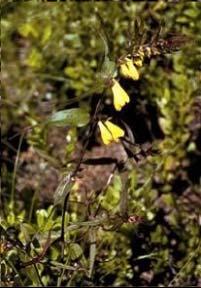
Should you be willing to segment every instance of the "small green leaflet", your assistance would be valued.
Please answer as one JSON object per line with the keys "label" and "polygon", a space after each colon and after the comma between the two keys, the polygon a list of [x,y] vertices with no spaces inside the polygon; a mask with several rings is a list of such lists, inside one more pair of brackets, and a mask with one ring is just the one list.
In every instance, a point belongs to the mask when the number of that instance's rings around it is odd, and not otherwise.
{"label": "small green leaflet", "polygon": [[64,176],[62,180],[59,184],[55,192],[54,197],[54,205],[60,204],[63,203],[64,200],[68,193],[69,195],[71,188],[72,188],[74,183],[73,182],[71,178],[72,174],[70,172],[65,178]]}
{"label": "small green leaflet", "polygon": [[89,121],[90,117],[88,111],[85,110],[87,109],[79,108],[73,108],[71,109],[63,110],[56,112],[50,116],[47,120],[46,124],[53,126],[63,127],[66,126],[72,126],[81,127],[87,125]]}
{"label": "small green leaflet", "polygon": [[[103,79],[105,79],[112,78],[116,76],[116,65],[114,61],[113,62],[110,56],[108,36],[106,35],[104,30],[102,29],[103,27],[99,29],[98,32],[103,42],[104,48],[104,58],[101,69],[100,73],[100,77]],[[99,15],[97,15],[100,21],[101,24],[102,22],[102,20],[101,20]]]}
{"label": "small green leaflet", "polygon": [[116,76],[116,65],[114,61],[112,61],[107,57],[106,56],[102,65],[101,72],[100,71],[101,78],[105,79],[112,78]]}
{"label": "small green leaflet", "polygon": [[76,243],[70,243],[69,248],[69,255],[70,257],[73,261],[80,258],[83,254],[83,251],[80,245]]}

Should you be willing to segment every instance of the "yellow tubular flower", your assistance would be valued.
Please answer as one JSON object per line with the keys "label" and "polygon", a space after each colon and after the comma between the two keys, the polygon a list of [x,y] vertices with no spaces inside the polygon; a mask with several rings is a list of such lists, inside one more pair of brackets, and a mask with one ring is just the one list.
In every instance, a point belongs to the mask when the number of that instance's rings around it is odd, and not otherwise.
{"label": "yellow tubular flower", "polygon": [[138,80],[139,78],[139,73],[132,60],[128,58],[125,59],[126,62],[121,65],[120,67],[120,71],[123,76],[127,78],[130,78],[134,80]]}
{"label": "yellow tubular flower", "polygon": [[123,76],[127,78],[130,78],[130,74],[127,66],[125,63],[120,66],[120,71],[122,75]]}
{"label": "yellow tubular flower", "polygon": [[143,63],[143,60],[139,58],[133,61],[134,65],[136,65],[138,67],[142,67]]}
{"label": "yellow tubular flower", "polygon": [[99,121],[98,124],[101,134],[101,137],[104,144],[107,145],[114,141],[117,142],[119,141],[119,138],[124,136],[125,132],[118,126],[114,124],[108,120],[103,124],[103,122]]}
{"label": "yellow tubular flower", "polygon": [[120,85],[116,80],[113,80],[113,84],[114,83],[112,87],[113,96],[113,100],[114,106],[117,111],[120,111],[124,105],[125,106],[128,102],[129,104],[130,99],[127,93],[126,92]]}

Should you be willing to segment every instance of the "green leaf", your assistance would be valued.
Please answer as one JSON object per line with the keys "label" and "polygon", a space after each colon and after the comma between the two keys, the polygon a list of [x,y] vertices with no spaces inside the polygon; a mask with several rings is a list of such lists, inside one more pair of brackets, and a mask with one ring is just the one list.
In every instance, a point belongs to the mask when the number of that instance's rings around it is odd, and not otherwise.
{"label": "green leaf", "polygon": [[66,75],[73,79],[79,79],[80,77],[80,72],[78,68],[76,67],[71,67],[69,66],[65,68],[64,71],[65,75]]}
{"label": "green leaf", "polygon": [[122,187],[121,178],[117,175],[116,174],[113,178],[113,182],[111,186],[108,187],[106,193],[103,198],[101,204],[102,202],[102,207],[103,207],[108,210],[111,210],[112,208],[113,212],[116,207],[117,209],[120,199],[120,194]]}
{"label": "green leaf", "polygon": [[33,288],[34,286],[36,287],[40,287],[41,284],[39,278],[35,267],[33,266],[28,266],[30,267],[26,267],[25,272],[26,270],[26,274],[30,280],[31,280],[33,284],[32,283]]}
{"label": "green leaf", "polygon": [[200,10],[198,8],[197,10],[195,6],[194,8],[191,8],[184,11],[184,14],[189,17],[191,18],[195,18],[199,17]]}
{"label": "green leaf", "polygon": [[44,29],[43,33],[42,40],[41,39],[42,44],[45,44],[50,38],[52,34],[52,27],[49,25],[47,25]]}
{"label": "green leaf", "polygon": [[89,277],[91,278],[93,272],[94,262],[95,264],[96,248],[96,231],[93,229],[92,229],[88,232],[90,233],[89,235],[91,244],[90,242],[90,257],[89,255],[90,259],[88,260],[90,260],[89,267]]}
{"label": "green leaf", "polygon": [[112,61],[107,57],[106,57],[102,66],[101,71],[101,78],[105,79],[113,77],[117,76],[115,75],[116,71],[116,65],[114,61]]}
{"label": "green leaf", "polygon": [[22,237],[20,238],[24,238],[20,240],[25,240],[27,242],[31,240],[31,236],[35,234],[36,232],[36,231],[33,225],[26,223],[20,223],[20,226]]}
{"label": "green leaf", "polygon": [[45,209],[41,209],[36,211],[36,216],[38,228],[39,226],[40,228],[44,226],[46,222],[47,217],[47,213]]}
{"label": "green leaf", "polygon": [[35,23],[25,23],[21,25],[20,25],[18,29],[19,34],[23,36],[24,37],[28,37],[30,35],[34,37],[34,38],[38,38],[39,34],[39,32],[35,25],[33,24]]}
{"label": "green leaf", "polygon": [[74,184],[74,182],[72,182],[71,177],[71,172],[66,178],[65,176],[59,184],[55,192],[54,197],[54,205],[56,205],[63,202],[63,201],[66,196],[70,191],[72,187]]}
{"label": "green leaf", "polygon": [[69,248],[70,248],[69,254],[70,252],[70,257],[73,261],[81,257],[83,253],[83,251],[80,245],[76,243],[71,243]]}
{"label": "green leaf", "polygon": [[59,111],[54,113],[47,121],[46,123],[49,125],[54,125],[59,127],[68,126],[72,126],[81,127],[87,125],[87,124],[89,121],[89,113],[85,110],[87,109],[79,108],[71,108],[73,109],[63,110]]}
{"label": "green leaf", "polygon": [[51,264],[57,268],[58,269],[62,269],[67,270],[74,271],[77,269],[75,267],[68,265],[66,265],[56,261],[51,261]]}
{"label": "green leaf", "polygon": [[31,51],[31,52],[26,60],[26,63],[29,67],[37,69],[37,68],[41,68],[43,63],[43,61],[42,54],[35,48],[34,47]]}

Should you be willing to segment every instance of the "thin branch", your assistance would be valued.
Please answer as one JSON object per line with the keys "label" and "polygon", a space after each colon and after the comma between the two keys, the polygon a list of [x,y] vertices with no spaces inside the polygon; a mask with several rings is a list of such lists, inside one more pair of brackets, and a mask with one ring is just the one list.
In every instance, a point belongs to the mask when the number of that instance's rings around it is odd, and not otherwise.
{"label": "thin branch", "polygon": [[[89,131],[85,142],[83,148],[78,162],[71,176],[71,179],[75,179],[74,178],[77,174],[80,168],[80,166],[82,162],[90,139],[96,126],[96,117],[101,107],[102,99],[104,97],[100,97],[96,106],[95,112],[94,113],[92,117],[90,122]],[[62,214],[61,233],[61,235],[59,239],[57,240],[61,240],[63,242],[62,253],[62,259],[64,256],[64,244],[65,224],[65,214],[67,207],[68,200],[70,195],[70,190],[65,197],[64,202]]]}
{"label": "thin branch", "polygon": [[14,200],[15,184],[16,176],[18,165],[19,157],[21,149],[22,143],[24,137],[24,133],[23,133],[20,138],[18,147],[17,152],[14,168],[12,181],[11,196],[11,200],[10,198],[12,206],[14,207]]}

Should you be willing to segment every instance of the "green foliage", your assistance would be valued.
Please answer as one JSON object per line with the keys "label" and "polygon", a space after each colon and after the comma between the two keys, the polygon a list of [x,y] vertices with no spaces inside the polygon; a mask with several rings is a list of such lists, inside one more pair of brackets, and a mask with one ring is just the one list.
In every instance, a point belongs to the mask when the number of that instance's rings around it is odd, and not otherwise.
{"label": "green foliage", "polygon": [[[2,119],[3,149],[1,207],[1,280],[3,286],[101,286],[162,286],[200,285],[201,275],[200,259],[201,255],[200,238],[200,175],[198,168],[200,156],[200,73],[201,34],[200,23],[201,9],[200,3],[183,1],[174,4],[163,1],[138,3],[130,2],[59,2],[55,3],[28,1],[18,3],[3,1],[2,14]],[[135,82],[118,76],[122,58],[133,52],[129,44],[138,47],[137,37],[141,38],[142,44],[150,43],[158,30],[160,22],[162,26],[162,39],[170,33],[182,34],[188,37],[188,41],[175,53],[162,53],[149,57],[143,56],[143,66],[139,68],[140,80]],[[102,146],[96,121],[112,117],[125,129],[127,142],[120,141],[129,152],[125,160],[113,161],[122,153],[112,151],[109,158],[107,152],[100,154],[104,161],[114,162],[102,165],[105,169],[96,170],[97,163],[91,163],[99,158],[97,147]],[[110,90],[111,80],[116,77],[130,96],[130,103],[120,112],[114,111]],[[134,134],[137,144],[151,144],[153,153],[136,163],[132,154],[140,155],[137,147],[128,134]],[[98,182],[107,171],[107,178],[100,189]],[[19,145],[17,136],[19,131],[24,131]],[[81,173],[86,170],[87,177]]]}
{"label": "green foliage", "polygon": [[78,108],[74,108],[72,109],[64,110],[57,112],[56,112],[47,120],[47,124],[50,125],[54,125],[59,127],[66,126],[72,126],[81,127],[86,125],[89,121],[89,115],[84,109]]}

